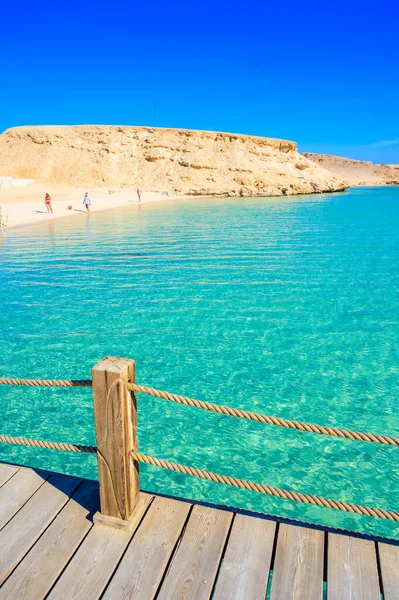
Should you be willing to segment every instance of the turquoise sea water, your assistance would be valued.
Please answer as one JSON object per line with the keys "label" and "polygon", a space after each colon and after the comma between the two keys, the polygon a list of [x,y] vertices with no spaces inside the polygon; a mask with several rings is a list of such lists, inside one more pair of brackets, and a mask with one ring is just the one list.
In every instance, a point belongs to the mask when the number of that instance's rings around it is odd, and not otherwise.
{"label": "turquoise sea water", "polygon": [[[90,378],[90,367],[105,355],[119,355],[136,359],[138,382],[201,399],[294,419],[397,436],[399,427],[398,389],[399,188],[362,188],[339,194],[278,199],[206,199],[154,204],[45,223],[0,234],[1,375],[15,377]],[[139,395],[139,443],[141,452],[272,485],[399,511],[399,449],[302,433],[220,416]],[[1,387],[0,391],[1,433],[89,444],[95,443],[90,389],[38,389]],[[399,526],[245,492],[148,467],[141,467],[141,488],[340,527],[399,538]],[[97,476],[94,457],[0,445],[0,459],[93,478]]]}

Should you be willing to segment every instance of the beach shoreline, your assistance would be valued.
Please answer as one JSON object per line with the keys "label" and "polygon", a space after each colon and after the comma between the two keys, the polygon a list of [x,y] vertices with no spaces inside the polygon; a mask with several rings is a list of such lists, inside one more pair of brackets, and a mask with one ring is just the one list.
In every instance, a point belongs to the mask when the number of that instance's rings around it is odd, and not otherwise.
{"label": "beach shoreline", "polygon": [[[61,218],[77,216],[88,213],[83,203],[84,194],[87,190],[91,199],[90,213],[95,213],[133,205],[140,206],[136,189],[129,189],[118,190],[101,188],[89,189],[78,187],[72,187],[56,184],[46,186],[42,184],[35,183],[30,185],[21,187],[0,187],[0,204],[2,215],[7,221],[7,228],[14,228]],[[192,196],[182,195],[167,195],[157,192],[145,192],[141,193],[141,204],[186,198],[192,198]],[[52,199],[53,214],[48,214],[43,198],[48,191]],[[72,205],[71,211],[67,208]]]}

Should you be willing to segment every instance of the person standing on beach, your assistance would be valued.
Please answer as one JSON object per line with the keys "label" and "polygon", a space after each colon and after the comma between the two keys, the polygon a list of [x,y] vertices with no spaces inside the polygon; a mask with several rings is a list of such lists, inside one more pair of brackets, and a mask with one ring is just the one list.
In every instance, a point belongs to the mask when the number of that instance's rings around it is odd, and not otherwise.
{"label": "person standing on beach", "polygon": [[86,192],[84,198],[83,203],[85,206],[87,210],[87,212],[90,212],[90,208],[91,202],[90,198],[88,194],[88,192]]}
{"label": "person standing on beach", "polygon": [[53,214],[53,212],[51,202],[51,198],[49,194],[47,193],[46,192],[45,199],[45,205],[47,209],[47,213],[49,214]]}
{"label": "person standing on beach", "polygon": [[139,202],[141,202],[141,190],[138,188],[136,189]]}

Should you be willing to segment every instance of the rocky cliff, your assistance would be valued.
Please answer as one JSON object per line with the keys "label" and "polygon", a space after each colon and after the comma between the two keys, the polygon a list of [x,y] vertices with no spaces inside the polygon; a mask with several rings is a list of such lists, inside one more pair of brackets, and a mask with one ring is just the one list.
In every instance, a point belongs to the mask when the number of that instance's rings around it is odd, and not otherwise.
{"label": "rocky cliff", "polygon": [[31,178],[41,183],[52,183],[88,187],[139,187],[147,191],[202,195],[255,196],[286,195],[343,190],[347,185],[340,176],[333,174],[298,153],[295,143],[290,141],[216,132],[117,126],[46,126],[12,128],[0,135],[0,175],[22,178]]}
{"label": "rocky cliff", "polygon": [[366,186],[389,185],[399,185],[399,165],[392,165],[374,164],[370,162],[356,160],[335,156],[323,154],[303,153],[304,157],[315,162],[317,164],[349,182],[351,186]]}

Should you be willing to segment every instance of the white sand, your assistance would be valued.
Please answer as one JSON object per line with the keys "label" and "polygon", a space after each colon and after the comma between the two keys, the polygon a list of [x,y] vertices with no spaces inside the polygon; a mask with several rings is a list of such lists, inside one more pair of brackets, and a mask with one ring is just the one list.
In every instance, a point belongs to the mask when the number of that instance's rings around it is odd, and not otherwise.
{"label": "white sand", "polygon": [[[46,187],[41,184],[34,184],[23,187],[0,187],[0,203],[2,215],[8,218],[8,228],[67,216],[80,215],[87,212],[83,202],[84,193],[88,191],[91,201],[90,212],[96,212],[139,203],[136,189],[108,190],[103,188],[91,189],[75,188],[57,184],[53,184]],[[142,203],[166,200],[171,198],[160,193],[143,191],[141,197]],[[46,192],[50,194],[52,201],[53,214],[48,215],[44,200]],[[72,206],[72,210],[68,210],[68,206]],[[174,196],[174,198],[185,196]]]}

